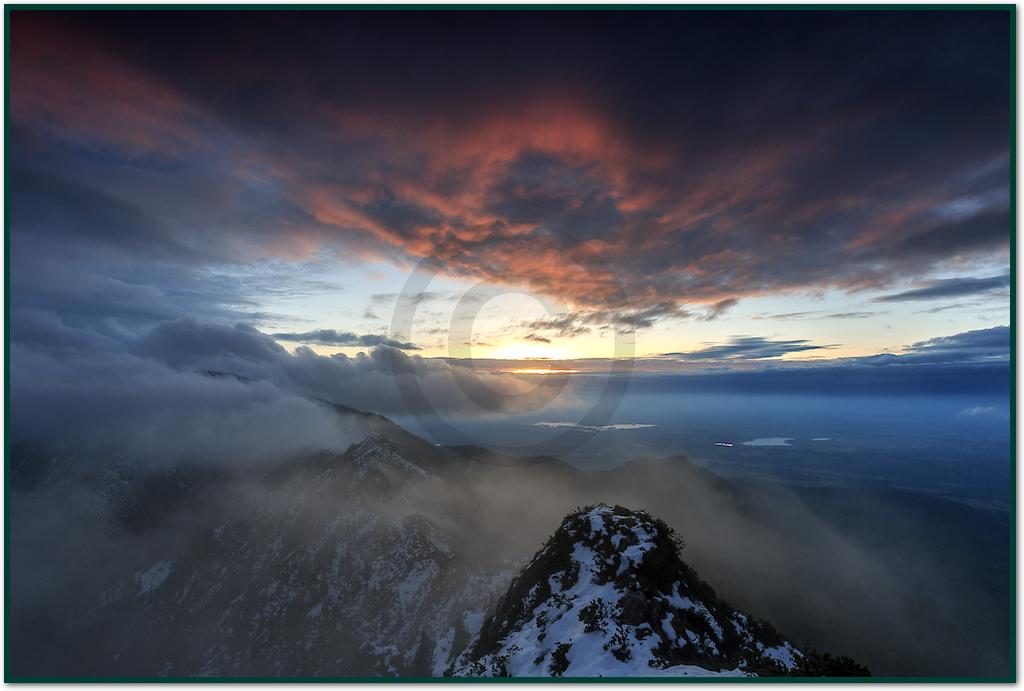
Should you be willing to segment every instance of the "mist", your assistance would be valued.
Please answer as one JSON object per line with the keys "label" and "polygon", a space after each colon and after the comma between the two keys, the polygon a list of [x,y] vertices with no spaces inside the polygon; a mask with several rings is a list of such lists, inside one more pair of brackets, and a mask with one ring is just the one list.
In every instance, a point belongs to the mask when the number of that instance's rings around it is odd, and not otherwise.
{"label": "mist", "polygon": [[637,461],[612,470],[572,473],[494,469],[482,474],[476,487],[491,508],[482,517],[495,540],[511,551],[527,551],[544,538],[571,508],[601,501],[647,511],[668,521],[686,541],[682,557],[731,604],[757,617],[766,618],[795,643],[850,656],[867,665],[875,676],[996,675],[1008,673],[1012,657],[1006,634],[1011,583],[1005,554],[1010,541],[1008,516],[905,492],[872,491],[829,488],[795,489],[772,483],[726,482],[681,458]]}
{"label": "mist", "polygon": [[[72,326],[49,313],[22,311],[13,319],[10,375],[13,400],[11,434],[14,444],[55,445],[150,463],[188,462],[260,462],[320,450],[344,451],[359,435],[312,399],[321,399],[387,414],[414,410],[433,413],[478,410],[481,403],[497,413],[509,406],[534,407],[533,398],[550,398],[550,382],[539,387],[522,376],[475,372],[470,368],[411,356],[383,345],[351,358],[344,355],[322,356],[302,346],[291,354],[270,337],[247,325],[226,326],[191,320],[167,322],[137,334],[110,323],[93,326]],[[411,382],[413,394],[407,394],[405,382]]]}
{"label": "mist", "polygon": [[[682,556],[733,606],[770,621],[796,644],[855,657],[878,675],[984,675],[1005,673],[1010,660],[1003,622],[1010,585],[1006,568],[983,575],[996,556],[972,553],[1008,545],[1008,525],[966,507],[935,499],[921,507],[904,496],[833,490],[817,504],[809,494],[757,483],[727,483],[681,459],[640,460],[606,472],[580,472],[553,460],[509,466],[504,459],[477,457],[472,464],[389,490],[370,484],[324,485],[322,477],[295,470],[313,462],[338,463],[336,455],[313,454],[312,459],[279,461],[256,472],[236,464],[197,475],[186,468],[133,471],[128,475],[135,492],[151,483],[184,487],[179,493],[153,492],[145,507],[124,507],[123,496],[110,493],[110,482],[60,470],[64,485],[12,492],[12,597],[14,621],[33,651],[34,672],[57,670],[106,669],[94,660],[96,647],[113,650],[144,618],[144,611],[124,610],[124,633],[107,631],[102,641],[76,639],[79,649],[58,632],[120,582],[137,589],[139,574],[164,560],[194,564],[201,574],[216,551],[211,535],[219,526],[245,524],[245,544],[281,544],[281,526],[288,526],[283,554],[313,551],[323,544],[329,525],[331,538],[352,544],[336,564],[353,583],[366,582],[368,564],[357,545],[405,544],[403,521],[419,516],[436,529],[451,552],[437,584],[416,599],[417,616],[406,610],[393,621],[416,620],[401,640],[413,652],[420,631],[444,623],[436,612],[452,610],[450,590],[440,582],[462,582],[480,570],[499,575],[488,592],[479,595],[479,613],[490,611],[513,576],[573,508],[600,501],[648,511],[675,526],[686,542]],[[216,641],[215,608],[182,616],[201,645]],[[267,669],[257,654],[240,662],[239,672],[300,674],[302,667]],[[310,623],[299,616],[281,634],[301,642]],[[145,659],[110,663],[109,669],[146,672]],[[339,625],[339,633],[359,643],[359,617]],[[153,634],[151,645],[173,645],[174,628]],[[295,568],[283,555],[267,573],[287,574]],[[370,673],[354,660],[346,660],[345,673]],[[299,569],[299,578],[321,579],[318,569]],[[361,531],[375,525],[372,538]]]}
{"label": "mist", "polygon": [[[470,639],[463,619],[486,616],[515,575],[573,508],[600,501],[648,511],[676,528],[687,543],[682,555],[732,605],[771,622],[796,644],[853,657],[879,675],[1003,675],[1012,660],[1005,635],[1010,590],[1007,516],[913,493],[886,489],[798,487],[718,477],[681,457],[621,458],[608,470],[585,472],[554,458],[521,459],[480,450],[448,449],[411,437],[382,418],[357,414],[328,402],[379,412],[407,409],[392,375],[412,377],[442,410],[458,411],[467,395],[456,380],[461,368],[381,348],[355,358],[325,357],[300,349],[291,354],[255,329],[176,321],[141,334],[78,328],[51,320],[12,344],[11,598],[18,674],[406,674],[443,672],[442,658]],[[402,457],[423,471],[365,472],[354,455],[362,441],[384,434]],[[266,632],[257,644],[242,643],[229,668],[204,666],[214,649],[231,643],[242,625]],[[149,594],[145,574],[164,574],[169,585]],[[411,592],[402,567],[422,576]],[[384,560],[401,562],[376,581]],[[446,639],[449,653],[426,647]],[[341,643],[352,654],[330,657]],[[367,640],[366,629],[391,638]],[[276,601],[275,615],[260,614]]]}

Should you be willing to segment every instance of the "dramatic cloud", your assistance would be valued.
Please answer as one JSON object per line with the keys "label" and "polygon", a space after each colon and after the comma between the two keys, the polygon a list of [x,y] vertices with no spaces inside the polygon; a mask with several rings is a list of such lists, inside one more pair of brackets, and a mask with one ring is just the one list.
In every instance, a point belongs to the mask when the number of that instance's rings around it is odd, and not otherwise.
{"label": "dramatic cloud", "polygon": [[128,459],[154,465],[181,463],[253,466],[319,450],[342,451],[360,438],[359,431],[349,426],[324,406],[266,381],[250,381],[236,377],[219,377],[199,371],[180,371],[159,362],[122,351],[104,351],[53,356],[14,343],[11,350],[11,391],[19,406],[11,412],[11,442],[43,450],[70,452],[83,461],[96,457]]}
{"label": "dramatic cloud", "polygon": [[[797,310],[771,298],[839,289],[890,304],[1006,292],[1009,277],[967,278],[968,274],[1005,272],[1015,223],[1012,211],[1013,12],[1006,9],[861,10],[851,11],[319,11],[10,10],[7,148],[10,306],[10,442],[49,458],[241,468],[320,450],[343,451],[363,433],[342,422],[325,401],[390,415],[432,414],[435,420],[533,412],[560,396],[606,395],[615,360],[545,361],[553,376],[508,372],[523,362],[425,358],[328,308],[339,275],[365,277],[367,301],[343,305],[370,320],[417,306],[393,291],[420,262],[437,269],[444,290],[423,294],[420,302],[450,300],[453,284],[524,288],[565,306],[565,311],[511,327],[536,343],[691,320],[730,319],[746,300],[765,299],[765,311]],[[607,498],[665,512],[684,532],[694,555],[734,593],[760,593],[769,616],[841,642],[858,639],[900,671],[939,657],[953,668],[999,648],[979,632],[1007,608],[978,606],[982,593],[958,576],[963,565],[923,532],[897,536],[876,550],[891,516],[865,504],[851,512],[876,518],[853,540],[812,519],[804,504],[824,493],[729,492],[712,474],[666,462],[663,471],[609,474],[611,498],[585,485],[604,473],[536,475],[544,481],[513,483],[508,473],[477,474],[480,513],[490,549],[521,562],[570,506]],[[1003,326],[924,340],[890,354],[833,360],[783,359],[788,354],[828,355],[832,346],[803,339],[749,335],[636,362],[629,391],[921,395],[966,394],[949,415],[963,425],[998,424],[1010,394],[1010,328]],[[36,550],[18,583],[46,594],[64,581],[32,578],[79,555],[89,584],[108,583],[102,561],[126,561],[157,546],[146,539],[111,542],[85,522],[72,526],[73,553]],[[53,643],[50,621],[66,623],[70,612],[55,598],[36,598],[55,618],[32,620],[30,653],[44,657]],[[61,538],[45,511],[21,504],[19,530]],[[868,319],[865,307],[845,305],[775,318]],[[357,356],[318,354],[302,343],[366,348]],[[610,425],[572,423],[589,436]],[[660,428],[608,437],[659,435]],[[841,619],[820,616],[838,603]]]}
{"label": "dramatic cloud", "polygon": [[927,300],[990,293],[997,291],[1005,291],[1010,287],[1011,279],[1009,274],[985,278],[957,278],[931,281],[924,287],[884,296],[875,299],[876,302],[893,302]]}
{"label": "dramatic cloud", "polygon": [[[147,284],[179,300],[157,273],[168,265],[200,277],[207,267],[279,259],[284,261],[390,259],[404,267],[428,258],[450,275],[529,288],[636,329],[683,312],[714,318],[742,297],[796,290],[883,288],[925,278],[953,262],[1006,257],[1013,225],[1010,211],[1008,123],[1011,87],[1002,76],[1012,57],[1005,12],[672,13],[406,13],[400,16],[345,13],[49,13],[15,10],[11,35],[11,135],[12,244],[17,263],[26,268],[12,283],[23,297],[48,307],[30,279],[50,252],[69,256],[56,273],[87,272]],[[531,50],[508,50],[529,35]],[[116,299],[101,306],[114,316]]]}
{"label": "dramatic cloud", "polygon": [[330,329],[322,329],[314,331],[299,333],[276,333],[272,336],[278,340],[332,346],[359,346],[366,347],[385,346],[401,350],[419,350],[418,346],[412,343],[398,341],[379,335],[359,335],[349,332],[342,332]]}
{"label": "dramatic cloud", "polygon": [[292,355],[272,337],[244,324],[229,326],[193,320],[167,321],[139,335],[109,321],[95,327],[69,325],[53,313],[20,310],[11,315],[11,391],[18,404],[12,412],[11,435],[15,443],[59,444],[71,449],[80,444],[95,452],[146,458],[155,462],[204,461],[254,463],[318,449],[344,450],[354,439],[355,431],[339,427],[336,416],[316,400],[335,402],[387,414],[514,412],[533,409],[561,390],[554,379],[539,382],[520,375],[477,371],[470,367],[406,355],[384,345],[352,358],[342,354],[326,357],[300,346]]}

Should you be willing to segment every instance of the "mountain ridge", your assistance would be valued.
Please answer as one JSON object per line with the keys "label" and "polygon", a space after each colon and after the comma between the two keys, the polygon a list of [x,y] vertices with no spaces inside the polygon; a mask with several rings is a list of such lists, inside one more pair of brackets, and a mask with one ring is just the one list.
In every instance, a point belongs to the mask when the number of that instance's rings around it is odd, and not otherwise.
{"label": "mountain ridge", "polygon": [[571,513],[512,583],[468,650],[445,672],[452,676],[780,676],[796,672],[804,655],[766,623],[731,609],[679,556],[681,541],[666,523],[643,512],[600,503]]}
{"label": "mountain ridge", "polygon": [[[282,574],[299,564],[310,587],[323,587],[324,553],[305,556],[299,548],[308,542],[332,548],[352,534],[367,551],[361,567],[388,559],[386,547],[410,539],[425,549],[409,556],[410,572],[395,573],[376,597],[381,602],[395,601],[421,555],[433,555],[421,563],[438,585],[445,580],[477,585],[445,598],[443,617],[425,609],[401,627],[400,642],[373,648],[387,638],[332,640],[331,627],[346,626],[326,603],[320,608],[317,661],[304,667],[295,659],[270,668],[258,643],[251,658],[236,656],[220,662],[204,650],[178,657],[166,673],[173,677],[229,669],[285,675],[311,670],[322,676],[364,675],[367,670],[385,675],[426,676],[442,674],[476,635],[518,569],[574,504],[621,499],[621,505],[643,507],[687,531],[695,566],[734,601],[800,637],[846,651],[876,667],[851,636],[837,642],[812,609],[832,601],[821,592],[805,619],[825,627],[816,631],[783,619],[787,607],[802,605],[800,588],[792,588],[773,601],[758,589],[773,567],[763,557],[779,562],[793,556],[771,541],[757,556],[745,557],[751,543],[792,529],[791,517],[765,513],[766,503],[745,502],[743,485],[722,480],[682,457],[631,460],[616,470],[591,474],[541,456],[534,462],[492,463],[493,453],[472,447],[442,447],[422,440],[381,415],[340,407],[339,416],[372,421],[376,429],[342,451],[324,451],[244,469],[195,462],[178,466],[44,454],[21,457],[24,449],[12,449],[11,471],[24,479],[12,486],[12,498],[26,515],[37,515],[44,494],[60,505],[88,488],[99,496],[69,520],[80,525],[95,522],[102,531],[76,541],[84,545],[118,536],[110,558],[126,564],[119,573],[101,570],[64,589],[96,610],[72,635],[81,651],[102,649],[104,654],[71,659],[76,646],[69,646],[67,674],[91,670],[128,670],[151,675],[172,660],[126,655],[135,643],[114,640],[112,620],[138,615],[169,635],[189,617],[152,614],[178,600],[165,595],[185,585],[180,579],[196,563],[207,570],[206,589],[214,589],[215,575],[231,560],[202,565],[212,554],[223,560],[241,544],[266,545],[265,556],[250,552],[242,559],[275,564]],[[67,608],[46,621],[34,603],[13,613],[31,635],[18,646],[30,670],[49,663],[43,651],[68,642],[63,629],[82,610]],[[273,600],[300,631],[322,594],[314,590],[299,592],[296,601],[270,589],[272,576],[246,595],[246,605],[224,619],[235,629]],[[743,521],[720,533],[718,504],[732,502]],[[299,498],[321,485],[314,514],[296,518],[291,511],[307,501]],[[256,513],[247,502],[241,511],[215,508],[251,490]],[[744,535],[746,548],[730,540],[728,550],[707,547],[722,535]],[[216,609],[216,600],[195,612],[189,626],[202,635],[201,617]],[[350,621],[363,621],[356,591],[350,591],[354,608],[344,616]],[[120,597],[110,588],[89,590],[108,575],[120,584]],[[326,655],[335,644],[361,651],[356,655]],[[256,627],[261,636],[282,635],[286,629]],[[447,544],[452,559],[428,545]],[[240,543],[223,542],[230,535],[249,536]],[[852,504],[845,513],[863,515],[862,507]],[[497,496],[515,508],[491,506]],[[144,581],[153,587],[136,603]],[[426,562],[453,565],[436,571]],[[957,516],[978,511],[957,506]],[[360,535],[360,522],[376,527]],[[790,508],[796,505],[788,498],[776,504]],[[283,551],[272,554],[270,548],[280,542]],[[480,555],[496,558],[483,566]],[[81,559],[73,550],[67,564]],[[459,571],[478,562],[483,568]],[[214,664],[192,664],[201,657]],[[691,507],[674,513],[673,505]]]}

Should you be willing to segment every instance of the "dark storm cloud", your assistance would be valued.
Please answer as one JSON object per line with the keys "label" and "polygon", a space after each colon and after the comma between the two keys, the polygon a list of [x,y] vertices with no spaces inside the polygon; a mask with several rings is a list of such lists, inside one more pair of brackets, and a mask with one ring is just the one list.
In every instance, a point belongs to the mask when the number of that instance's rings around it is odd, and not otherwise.
{"label": "dark storm cloud", "polygon": [[10,172],[10,193],[17,202],[11,207],[11,223],[18,233],[40,236],[53,236],[63,241],[103,246],[131,255],[138,254],[151,258],[187,260],[193,253],[174,235],[173,229],[147,214],[144,208],[130,201],[118,199],[87,184],[70,180],[27,167],[15,165]]}
{"label": "dark storm cloud", "polygon": [[385,346],[402,350],[419,350],[419,346],[412,343],[398,341],[379,335],[362,335],[330,329],[321,329],[313,331],[298,333],[276,333],[271,335],[278,340],[332,346],[357,346],[366,347]]}
{"label": "dark storm cloud", "polygon": [[924,278],[947,263],[1005,256],[1013,223],[1009,210],[1010,14],[1004,11],[712,12],[483,12],[47,13],[16,10],[12,17],[11,73],[13,232],[88,245],[146,260],[201,266],[270,258],[433,259],[450,275],[528,286],[588,312],[615,313],[617,323],[637,328],[677,315],[663,303],[712,318],[744,296],[794,290],[882,288]]}
{"label": "dark storm cloud", "polygon": [[774,340],[762,337],[744,336],[732,337],[728,343],[711,345],[701,349],[687,352],[665,353],[663,357],[676,358],[683,361],[750,360],[761,360],[780,357],[784,354],[833,348],[835,345],[817,345],[805,340]]}
{"label": "dark storm cloud", "polygon": [[1008,362],[1010,357],[1011,339],[1009,326],[999,326],[987,329],[975,330],[944,337],[939,337],[915,343],[905,348],[903,354],[895,355],[886,354],[856,358],[857,362],[869,364],[895,364],[906,365],[926,363],[952,364],[967,363]]}
{"label": "dark storm cloud", "polygon": [[504,178],[488,192],[486,210],[510,224],[538,227],[557,233],[562,239],[575,241],[612,236],[623,228],[624,219],[613,198],[613,188],[595,177],[585,168],[574,168],[555,155],[549,154],[542,155],[527,151],[514,160],[504,172]]}
{"label": "dark storm cloud", "polygon": [[893,302],[927,300],[952,297],[961,297],[970,295],[990,293],[995,291],[1009,289],[1011,278],[1009,274],[1002,275],[985,278],[956,278],[931,281],[924,287],[905,291],[876,298],[875,302]]}

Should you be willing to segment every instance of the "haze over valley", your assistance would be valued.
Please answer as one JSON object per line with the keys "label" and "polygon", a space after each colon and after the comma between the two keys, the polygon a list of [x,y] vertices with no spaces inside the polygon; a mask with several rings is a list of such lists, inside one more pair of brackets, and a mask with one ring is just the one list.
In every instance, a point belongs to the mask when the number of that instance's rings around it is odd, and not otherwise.
{"label": "haze over valley", "polygon": [[9,14],[8,219],[8,679],[295,679],[485,677],[964,677],[1012,680],[1014,488],[1012,90],[1012,8],[791,10],[317,9],[10,10]]}

